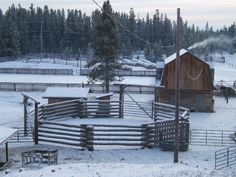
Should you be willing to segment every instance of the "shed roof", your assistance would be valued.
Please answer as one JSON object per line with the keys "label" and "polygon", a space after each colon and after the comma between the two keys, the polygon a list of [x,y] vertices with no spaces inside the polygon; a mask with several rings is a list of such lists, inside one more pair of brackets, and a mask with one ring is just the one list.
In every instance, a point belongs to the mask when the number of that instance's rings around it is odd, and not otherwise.
{"label": "shed roof", "polygon": [[[168,57],[164,60],[165,64],[167,64],[176,59],[176,53],[172,54],[172,55]],[[183,49],[181,49],[179,53],[180,53],[180,57],[181,56],[188,52],[187,50]]]}
{"label": "shed roof", "polygon": [[97,96],[96,95],[96,99],[99,99],[105,97],[113,96],[113,92],[110,92],[105,94]]}
{"label": "shed roof", "polygon": [[16,129],[14,129],[6,127],[0,126],[0,144],[2,144],[8,141],[18,130]]}
{"label": "shed roof", "polygon": [[86,98],[88,97],[89,89],[91,88],[70,88],[54,87],[48,87],[43,95],[43,98]]}

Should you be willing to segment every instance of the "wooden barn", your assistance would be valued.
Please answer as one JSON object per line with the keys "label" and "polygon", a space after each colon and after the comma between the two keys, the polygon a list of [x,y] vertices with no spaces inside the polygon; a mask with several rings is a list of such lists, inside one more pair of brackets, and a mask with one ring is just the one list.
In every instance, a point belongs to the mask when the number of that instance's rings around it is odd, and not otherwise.
{"label": "wooden barn", "polygon": [[[180,105],[188,108],[191,110],[203,112],[213,112],[214,101],[213,98],[213,85],[214,71],[210,69],[210,66],[205,62],[184,49],[180,50]],[[159,95],[158,100],[163,103],[175,104],[175,79],[176,75],[175,72],[176,58],[176,54],[173,55],[165,59],[165,64],[161,79],[161,83],[159,83],[165,87],[159,91]]]}

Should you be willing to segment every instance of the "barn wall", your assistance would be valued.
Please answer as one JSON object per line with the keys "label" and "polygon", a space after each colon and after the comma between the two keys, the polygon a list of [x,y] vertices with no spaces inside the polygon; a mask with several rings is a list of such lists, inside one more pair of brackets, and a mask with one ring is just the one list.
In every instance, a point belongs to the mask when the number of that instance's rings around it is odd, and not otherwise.
{"label": "barn wall", "polygon": [[[208,64],[207,64],[189,53],[187,53],[181,56],[180,65],[180,89],[183,90],[212,90],[212,78],[210,69]],[[168,63],[165,67],[162,80],[162,84],[165,85],[166,90],[167,89],[174,89],[175,87],[175,76],[176,78],[175,69],[175,60],[171,61],[173,62]]]}
{"label": "barn wall", "polygon": [[[180,91],[180,105],[187,108],[192,109],[196,111],[205,112],[213,112],[214,104],[213,95],[212,91],[192,91],[194,90],[186,91],[182,91],[184,90]],[[165,103],[171,104],[175,104],[175,90],[171,90],[163,89],[164,90],[160,90],[159,99],[160,102]]]}

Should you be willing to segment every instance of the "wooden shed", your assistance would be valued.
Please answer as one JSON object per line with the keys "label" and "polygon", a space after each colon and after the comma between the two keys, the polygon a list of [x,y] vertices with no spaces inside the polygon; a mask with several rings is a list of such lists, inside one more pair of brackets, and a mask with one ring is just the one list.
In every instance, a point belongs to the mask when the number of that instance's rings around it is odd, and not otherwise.
{"label": "wooden shed", "polygon": [[76,99],[82,99],[87,100],[89,91],[91,89],[87,88],[76,88],[58,87],[48,87],[43,95],[42,99],[43,98],[48,99],[48,104],[65,101]]}
{"label": "wooden shed", "polygon": [[[213,84],[214,72],[212,72],[209,65],[205,62],[184,49],[180,50],[180,105],[188,108],[192,110],[203,112],[213,112],[214,101],[213,98]],[[159,93],[159,101],[164,103],[175,104],[175,79],[176,75],[175,72],[176,58],[176,54],[174,54],[169,57],[165,59],[165,64],[164,69],[162,74],[161,83],[164,87],[164,89],[161,89]]]}

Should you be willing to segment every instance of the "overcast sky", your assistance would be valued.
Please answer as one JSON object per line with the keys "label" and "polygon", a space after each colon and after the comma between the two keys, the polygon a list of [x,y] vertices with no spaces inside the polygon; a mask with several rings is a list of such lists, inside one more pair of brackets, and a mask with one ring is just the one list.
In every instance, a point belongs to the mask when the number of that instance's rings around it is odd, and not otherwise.
{"label": "overcast sky", "polygon": [[[193,23],[203,28],[208,20],[209,24],[215,28],[221,27],[225,25],[229,25],[236,21],[236,0],[132,0],[110,0],[112,6],[115,11],[120,11],[129,12],[131,6],[136,11],[136,16],[145,17],[147,12],[152,16],[156,9],[159,9],[161,13],[165,13],[170,18],[175,21],[176,17],[176,10],[178,7],[181,8],[181,15],[183,19],[188,21],[191,25]],[[12,3],[16,5],[21,4],[21,6],[27,8],[33,3],[35,7],[47,5],[51,8],[58,9],[64,8],[65,9],[79,9],[86,13],[90,15],[91,11],[95,10],[97,7],[92,0],[0,0],[0,5],[1,9],[5,11]],[[104,0],[96,0],[101,6]]]}

